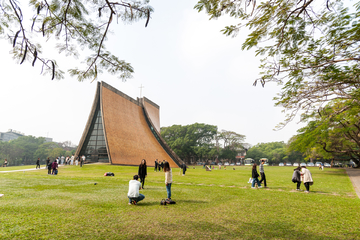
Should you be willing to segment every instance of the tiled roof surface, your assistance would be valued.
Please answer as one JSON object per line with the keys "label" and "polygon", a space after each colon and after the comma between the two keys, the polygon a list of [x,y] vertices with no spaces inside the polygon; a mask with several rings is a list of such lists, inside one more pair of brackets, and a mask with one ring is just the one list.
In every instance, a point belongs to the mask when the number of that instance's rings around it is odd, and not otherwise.
{"label": "tiled roof surface", "polygon": [[[113,164],[132,165],[139,165],[142,159],[146,159],[148,166],[153,166],[155,159],[168,161],[171,167],[178,167],[175,163],[161,146],[151,131],[147,123],[143,113],[142,107],[132,102],[107,88],[103,86],[101,95],[102,111],[109,153]],[[147,106],[148,113],[156,128],[159,124],[159,109],[147,103],[146,108]]]}

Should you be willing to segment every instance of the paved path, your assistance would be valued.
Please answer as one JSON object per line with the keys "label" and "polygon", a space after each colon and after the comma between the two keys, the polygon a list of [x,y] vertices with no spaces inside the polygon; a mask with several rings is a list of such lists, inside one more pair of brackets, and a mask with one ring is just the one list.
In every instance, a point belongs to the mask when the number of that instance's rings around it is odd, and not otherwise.
{"label": "paved path", "polygon": [[40,169],[33,168],[29,169],[22,169],[18,170],[4,171],[0,171],[0,173],[16,172],[29,171],[37,170],[44,169],[45,169],[45,167],[41,167]]}
{"label": "paved path", "polygon": [[347,168],[346,171],[348,175],[349,176],[352,183],[356,192],[357,195],[360,199],[360,169],[358,168]]}

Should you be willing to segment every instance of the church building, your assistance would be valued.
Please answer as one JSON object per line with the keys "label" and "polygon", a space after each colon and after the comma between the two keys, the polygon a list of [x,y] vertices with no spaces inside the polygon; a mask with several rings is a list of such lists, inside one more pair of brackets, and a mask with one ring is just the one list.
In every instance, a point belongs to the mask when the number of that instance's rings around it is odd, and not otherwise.
{"label": "church building", "polygon": [[146,160],[148,166],[154,166],[154,160],[162,161],[165,160],[169,162],[171,167],[179,167],[183,162],[166,143],[160,135],[160,127],[159,106],[145,97],[134,99],[116,89],[104,82],[98,82],[95,96],[92,108],[90,112],[89,117],[75,155],[78,156],[86,155],[86,161],[95,162],[108,162],[112,164],[123,165],[139,165],[142,159]]}

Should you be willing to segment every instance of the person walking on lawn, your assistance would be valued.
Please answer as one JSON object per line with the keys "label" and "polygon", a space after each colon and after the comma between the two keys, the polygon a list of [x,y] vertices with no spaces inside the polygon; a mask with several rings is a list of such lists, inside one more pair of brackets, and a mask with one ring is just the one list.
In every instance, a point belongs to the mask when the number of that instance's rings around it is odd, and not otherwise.
{"label": "person walking on lawn", "polygon": [[36,169],[39,168],[40,170],[40,159],[39,157],[36,161]]}
{"label": "person walking on lawn", "polygon": [[252,186],[250,187],[255,188],[255,183],[257,183],[259,189],[260,187],[261,189],[261,184],[259,180],[258,179],[259,175],[256,168],[257,167],[256,163],[254,163],[252,169],[252,179],[253,177]]}
{"label": "person walking on lawn", "polygon": [[266,177],[264,171],[264,166],[265,160],[261,160],[261,162],[259,168],[260,173],[261,177],[260,181],[258,182],[262,183],[264,180],[264,188],[267,188]]}
{"label": "person walking on lawn", "polygon": [[292,182],[297,183],[297,185],[296,190],[299,191],[300,191],[301,180],[301,176],[300,172],[301,168],[299,167],[297,167],[296,169],[295,167],[292,178]]}
{"label": "person walking on lawn", "polygon": [[302,179],[306,188],[306,189],[305,193],[309,193],[310,184],[311,185],[313,185],[313,181],[311,173],[305,166],[302,166],[302,170],[301,173]]}
{"label": "person walking on lawn", "polygon": [[145,178],[147,175],[147,169],[146,160],[144,159],[142,159],[140,166],[139,164],[138,175],[140,179],[141,184],[142,182],[142,189],[144,189]]}
{"label": "person walking on lawn", "polygon": [[127,195],[129,199],[129,205],[137,205],[137,203],[145,198],[145,196],[144,195],[139,193],[139,191],[141,188],[141,184],[138,180],[138,175],[134,175],[132,180],[129,181],[129,190]]}

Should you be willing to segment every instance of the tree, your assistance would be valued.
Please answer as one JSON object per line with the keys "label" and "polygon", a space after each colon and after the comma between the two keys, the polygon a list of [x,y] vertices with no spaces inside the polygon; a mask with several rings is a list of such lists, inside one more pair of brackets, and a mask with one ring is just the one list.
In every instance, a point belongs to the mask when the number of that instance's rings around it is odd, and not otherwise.
{"label": "tree", "polygon": [[247,28],[251,31],[242,45],[242,49],[257,48],[256,55],[264,56],[260,67],[263,71],[260,78],[255,80],[255,86],[259,81],[263,86],[268,82],[277,82],[283,86],[281,93],[275,98],[277,106],[282,106],[288,114],[284,122],[277,127],[282,128],[297,115],[300,110],[305,114],[311,114],[323,104],[335,99],[350,99],[359,103],[359,58],[358,53],[360,49],[359,41],[360,31],[359,13],[360,3],[356,3],[351,12],[342,4],[349,4],[349,1],[331,0],[324,0],[322,5],[320,1],[308,0],[281,0],[257,2],[253,0],[199,0],[195,7],[199,11],[206,11],[212,20],[226,14],[238,20],[237,24],[225,27],[222,31],[227,35],[235,36],[241,28]]}
{"label": "tree", "polygon": [[[119,78],[124,80],[131,77],[133,70],[130,64],[120,59],[105,49],[105,43],[108,37],[111,25],[120,20],[126,22],[132,22],[142,19],[146,19],[145,27],[147,26],[153,9],[148,4],[149,0],[138,1],[134,0],[115,2],[111,2],[107,0],[31,0],[28,2],[29,6],[23,5],[17,0],[0,1],[1,14],[0,12],[0,36],[9,40],[13,47],[13,55],[21,64],[26,60],[32,61],[32,67],[39,61],[43,74],[50,74],[52,79],[56,78],[60,79],[64,77],[64,73],[58,66],[56,60],[46,57],[46,52],[43,52],[41,45],[51,45],[66,56],[80,57],[79,48],[83,51],[85,49],[89,50],[91,53],[83,58],[84,64],[83,69],[76,68],[68,70],[71,76],[77,76],[78,80],[82,81],[86,79],[96,79],[99,73],[106,71],[112,74],[117,74]],[[41,37],[46,41],[41,41]]]}
{"label": "tree", "polygon": [[245,140],[245,136],[232,131],[221,130],[219,134],[218,135],[218,139],[223,141],[223,144],[224,148],[227,148],[234,151],[241,150],[244,148],[243,145],[243,141]]}
{"label": "tree", "polygon": [[197,157],[199,158],[208,157],[215,154],[211,151],[214,147],[213,141],[217,133],[217,126],[209,125],[201,123],[197,123],[183,126],[181,125],[175,125],[168,127],[161,127],[161,135],[167,143],[175,152],[180,158],[186,160],[188,163],[192,157]]}
{"label": "tree", "polygon": [[25,164],[34,164],[36,159],[37,159],[34,155],[39,146],[43,143],[45,139],[42,137],[37,138],[33,136],[22,136],[12,141],[9,143],[15,147],[13,148],[17,149],[17,151],[21,152],[20,157],[22,159],[22,163]]}
{"label": "tree", "polygon": [[273,163],[278,163],[284,160],[286,156],[286,144],[283,142],[271,142],[269,143],[260,143],[250,148],[247,153],[246,157],[248,158],[252,158],[256,160],[260,160],[262,158],[266,158],[268,159],[270,164]]}
{"label": "tree", "polygon": [[[328,159],[335,158],[342,161],[352,159],[355,163],[359,163],[360,155],[360,123],[359,118],[360,106],[354,105],[352,100],[346,101],[333,101],[320,110],[315,115],[311,116],[311,119],[306,126],[298,130],[298,134],[293,140],[290,145],[292,149],[300,151],[306,154],[308,158],[315,158],[318,156]],[[353,105],[350,111],[343,110],[350,105]]]}

